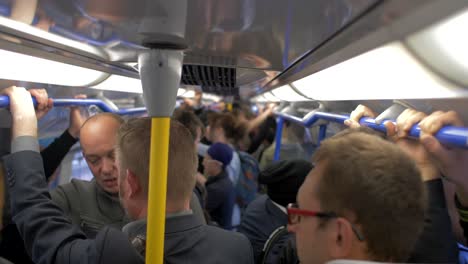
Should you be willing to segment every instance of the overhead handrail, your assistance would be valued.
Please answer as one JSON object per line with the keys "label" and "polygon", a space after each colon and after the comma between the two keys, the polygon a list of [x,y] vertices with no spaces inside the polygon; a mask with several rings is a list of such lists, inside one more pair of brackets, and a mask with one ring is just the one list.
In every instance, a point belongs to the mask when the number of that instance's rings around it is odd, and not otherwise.
{"label": "overhead handrail", "polygon": [[[142,114],[146,113],[146,109],[147,108],[143,107],[124,109],[115,110],[109,106],[101,100],[97,99],[53,99],[53,107],[61,107],[84,106],[95,106],[104,112],[108,112],[113,113],[120,115],[133,115]],[[10,101],[8,96],[0,96],[0,108],[4,108],[9,107]],[[37,100],[33,97],[33,102],[36,107],[37,104]]]}
{"label": "overhead handrail", "polygon": [[[315,124],[317,121],[321,120],[343,124],[345,120],[349,119],[349,115],[344,115],[322,112],[311,112],[303,118],[296,117],[288,114],[277,112],[274,114],[281,120],[287,120],[301,125],[308,128]],[[444,145],[468,149],[468,127],[445,126],[438,131],[434,136]],[[373,118],[362,117],[359,122],[360,124],[381,132],[386,133],[386,129],[383,123],[385,122],[377,123]],[[418,139],[421,133],[421,129],[416,123],[409,132],[409,138]],[[277,132],[276,143],[276,147],[274,155],[274,160],[279,160],[279,148],[281,145],[281,134]],[[282,129],[282,126],[277,126],[277,129]],[[322,131],[321,135],[323,136],[324,132]],[[393,122],[392,120],[388,120]]]}

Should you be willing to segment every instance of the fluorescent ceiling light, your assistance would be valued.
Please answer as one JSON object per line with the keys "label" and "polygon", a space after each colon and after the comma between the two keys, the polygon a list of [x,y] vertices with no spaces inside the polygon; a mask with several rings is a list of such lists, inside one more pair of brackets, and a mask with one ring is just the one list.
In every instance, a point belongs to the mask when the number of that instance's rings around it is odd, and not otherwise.
{"label": "fluorescent ceiling light", "polygon": [[258,95],[253,98],[252,99],[253,102],[264,103],[264,102],[268,102],[268,99],[267,101],[261,93],[260,95]]}
{"label": "fluorescent ceiling light", "polygon": [[191,90],[187,90],[181,97],[186,98],[191,98],[195,97],[195,91]]}
{"label": "fluorescent ceiling light", "polygon": [[373,99],[406,99],[429,98],[451,98],[460,96],[460,91],[452,84],[436,75],[425,67],[408,52],[404,45],[399,42],[394,42],[368,52],[294,82],[293,85],[303,94],[310,98],[318,100],[350,100]]}
{"label": "fluorescent ceiling light", "polygon": [[117,75],[111,75],[111,76],[102,82],[92,87],[91,88],[114,91],[133,93],[142,93],[142,88],[141,81],[138,79],[123,76]]}
{"label": "fluorescent ceiling light", "polygon": [[104,57],[103,52],[93,46],[82,43],[57,35],[48,32],[38,28],[31,26],[27,24],[15,21],[4,17],[0,17],[0,25],[32,36],[45,40],[57,43],[58,44],[63,45],[81,50],[86,52]]}
{"label": "fluorescent ceiling light", "polygon": [[207,93],[203,93],[202,98],[210,101],[217,102],[221,101],[221,97],[216,95]]}
{"label": "fluorescent ceiling light", "polygon": [[281,100],[276,97],[270,92],[267,92],[262,94],[264,97],[268,102],[280,102]]}
{"label": "fluorescent ceiling light", "polygon": [[272,94],[283,101],[295,102],[304,101],[308,101],[311,99],[306,98],[299,94],[295,91],[289,85],[285,85],[271,91]]}
{"label": "fluorescent ceiling light", "polygon": [[23,81],[48,84],[71,86],[86,86],[103,78],[109,74],[98,71],[63,63],[8,51],[4,50],[0,50],[0,78],[2,79]]}
{"label": "fluorescent ceiling light", "polygon": [[186,93],[187,90],[183,88],[179,88],[178,91],[177,96],[181,96],[185,93]]}
{"label": "fluorescent ceiling light", "polygon": [[[140,79],[138,79],[117,75],[112,75],[104,81],[90,88],[105,90],[124,92],[131,93],[139,93],[139,94],[143,93],[142,87]],[[186,93],[186,90],[183,88],[179,88],[177,96],[180,96]]]}
{"label": "fluorescent ceiling light", "polygon": [[468,86],[468,34],[465,33],[468,25],[468,10],[465,10],[460,13],[415,34],[407,38],[407,44],[411,47],[414,52],[433,68],[448,78],[456,81],[464,86]]}

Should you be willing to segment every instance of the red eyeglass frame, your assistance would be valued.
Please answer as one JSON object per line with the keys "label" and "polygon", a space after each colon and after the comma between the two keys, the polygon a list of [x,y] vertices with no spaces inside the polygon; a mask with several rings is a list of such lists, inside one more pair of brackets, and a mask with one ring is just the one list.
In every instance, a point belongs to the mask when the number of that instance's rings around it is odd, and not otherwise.
{"label": "red eyeglass frame", "polygon": [[[339,217],[336,213],[332,212],[326,212],[314,211],[299,209],[297,204],[293,203],[292,203],[288,205],[287,209],[288,219],[288,223],[291,225],[295,224],[299,222],[294,223],[290,220],[292,215],[307,216],[323,218],[337,218]],[[364,241],[364,236],[358,230],[355,226],[355,225],[350,222],[351,227],[352,229],[359,241]]]}
{"label": "red eyeglass frame", "polygon": [[323,218],[331,218],[338,217],[335,213],[331,212],[326,212],[314,211],[299,209],[296,204],[289,204],[287,208],[288,219],[288,223],[290,224],[294,224],[296,223],[292,223],[291,218],[292,215],[307,216]]}

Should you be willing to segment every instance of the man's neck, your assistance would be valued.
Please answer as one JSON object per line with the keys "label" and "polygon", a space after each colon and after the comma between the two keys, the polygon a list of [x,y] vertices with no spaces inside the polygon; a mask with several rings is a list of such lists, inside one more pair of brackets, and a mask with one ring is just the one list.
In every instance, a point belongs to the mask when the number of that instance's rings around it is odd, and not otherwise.
{"label": "man's neck", "polygon": [[176,214],[186,212],[186,211],[190,211],[190,199],[187,200],[186,200],[182,203],[175,203],[168,201],[166,203],[166,214]]}
{"label": "man's neck", "polygon": [[[182,204],[175,204],[168,201],[167,200],[166,207],[166,215],[170,215],[182,213],[189,212],[191,211],[190,206],[190,200],[188,200]],[[134,211],[132,215],[132,219],[137,220],[146,219],[148,214],[147,207],[148,204],[147,201],[139,201],[139,206],[138,210]]]}

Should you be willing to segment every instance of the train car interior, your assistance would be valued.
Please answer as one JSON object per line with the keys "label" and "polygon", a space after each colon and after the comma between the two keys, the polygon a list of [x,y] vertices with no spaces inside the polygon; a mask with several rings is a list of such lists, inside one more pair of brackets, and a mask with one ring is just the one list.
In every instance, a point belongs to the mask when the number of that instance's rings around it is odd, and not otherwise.
{"label": "train car interior", "polygon": [[[200,157],[213,153],[216,120],[225,120],[220,115],[230,113],[244,127],[231,125],[236,133],[246,132],[234,145],[234,154],[242,165],[240,175],[245,174],[246,159],[255,163],[255,175],[265,175],[270,164],[291,159],[301,159],[309,162],[324,141],[345,130],[360,109],[358,122],[384,135],[389,131],[388,120],[398,123],[404,109],[411,108],[428,116],[434,113],[457,113],[456,122],[446,121],[434,137],[450,150],[466,151],[468,145],[468,0],[170,0],[0,0],[0,142],[2,155],[9,153],[12,120],[8,111],[12,102],[5,91],[11,86],[45,90],[54,105],[38,122],[38,142],[42,151],[69,129],[72,111],[77,109],[83,120],[104,113],[113,113],[125,119],[149,117],[152,121],[148,209],[148,236],[141,247],[146,248],[145,263],[163,263],[164,241],[164,222],[166,218],[166,189],[169,138],[169,118],[177,111],[192,111],[203,124],[197,150]],[[444,248],[453,242],[454,258],[435,257],[406,259],[411,263],[468,263],[468,210],[460,204],[460,187],[450,180],[451,175],[443,175],[446,222],[450,234],[433,243],[432,248]],[[93,181],[94,173],[79,141],[70,147],[47,183],[50,191],[73,180]],[[240,231],[247,204],[240,205],[238,196],[227,229]],[[60,263],[41,256],[41,248],[27,248],[35,246],[17,225],[33,263]],[[295,263],[268,259],[269,248],[264,240],[257,256],[253,242],[255,263]],[[416,125],[409,128],[406,136],[415,142],[427,131]],[[270,193],[263,183],[255,195]],[[24,263],[6,256],[2,245],[0,255],[15,263]],[[302,263],[320,263],[306,260],[305,254],[298,251]],[[166,263],[209,263],[202,260],[191,262],[172,262],[165,258]],[[363,110],[362,105],[371,109],[378,115],[371,115]],[[431,248],[425,248],[423,255],[430,255]],[[2,243],[7,243],[8,236],[2,235]],[[108,263],[78,261],[69,263]],[[33,98],[34,105],[40,105],[39,99]],[[249,203],[255,199],[242,197]],[[221,169],[227,166],[220,159]],[[208,161],[199,161],[206,167]]]}

